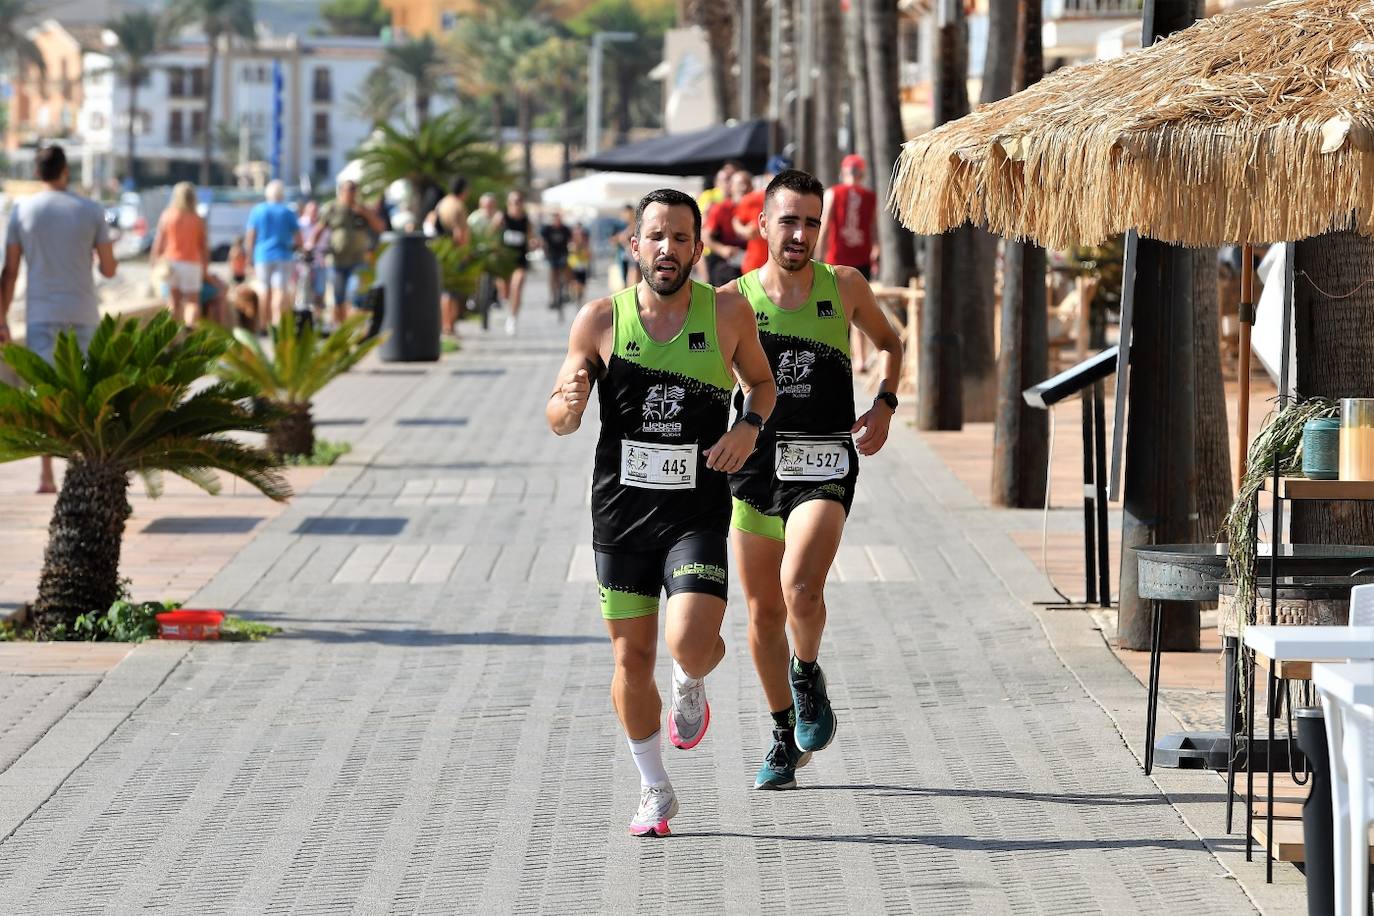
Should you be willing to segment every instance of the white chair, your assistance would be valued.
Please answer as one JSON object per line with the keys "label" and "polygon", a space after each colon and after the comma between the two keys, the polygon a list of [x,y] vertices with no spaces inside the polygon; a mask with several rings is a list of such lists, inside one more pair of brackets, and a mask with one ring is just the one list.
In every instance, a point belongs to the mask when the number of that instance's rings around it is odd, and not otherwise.
{"label": "white chair", "polygon": [[[1321,692],[1330,758],[1333,817],[1333,865],[1337,916],[1362,916],[1368,909],[1369,829],[1374,820],[1374,790],[1369,781],[1374,771],[1374,710],[1367,707],[1346,707]],[[1349,626],[1374,626],[1374,583],[1354,586],[1351,591]]]}
{"label": "white chair", "polygon": [[1351,590],[1349,621],[1349,626],[1374,626],[1374,583],[1354,585]]}

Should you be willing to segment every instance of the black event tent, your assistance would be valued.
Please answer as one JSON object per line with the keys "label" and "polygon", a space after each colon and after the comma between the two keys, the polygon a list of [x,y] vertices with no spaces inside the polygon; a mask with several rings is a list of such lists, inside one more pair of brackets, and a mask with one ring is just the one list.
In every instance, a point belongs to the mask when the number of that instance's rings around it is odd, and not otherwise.
{"label": "black event tent", "polygon": [[725,160],[735,159],[752,172],[762,171],[769,154],[769,122],[764,118],[730,125],[719,125],[693,132],[669,134],[620,146],[575,163],[578,167],[602,171],[613,171],[685,176],[704,176],[713,174]]}

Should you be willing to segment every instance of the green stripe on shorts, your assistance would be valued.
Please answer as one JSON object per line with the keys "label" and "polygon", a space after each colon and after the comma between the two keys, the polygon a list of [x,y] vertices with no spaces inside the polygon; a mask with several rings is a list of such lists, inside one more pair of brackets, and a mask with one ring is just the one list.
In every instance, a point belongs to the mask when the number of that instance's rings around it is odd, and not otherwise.
{"label": "green stripe on shorts", "polygon": [[732,512],[731,525],[736,529],[779,541],[784,541],[784,523],[781,517],[763,514],[742,500],[732,497]]}
{"label": "green stripe on shorts", "polygon": [[600,586],[599,591],[602,617],[609,620],[637,618],[657,613],[659,608],[659,596],[647,596]]}

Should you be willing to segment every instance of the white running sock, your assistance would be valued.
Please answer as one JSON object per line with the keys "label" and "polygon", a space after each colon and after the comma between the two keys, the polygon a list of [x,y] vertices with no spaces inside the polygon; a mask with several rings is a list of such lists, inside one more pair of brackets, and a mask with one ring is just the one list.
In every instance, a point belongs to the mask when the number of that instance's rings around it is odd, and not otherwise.
{"label": "white running sock", "polygon": [[702,682],[703,678],[693,678],[687,675],[684,669],[674,659],[673,666],[673,674],[675,682],[689,688],[699,686]]}
{"label": "white running sock", "polygon": [[667,783],[669,779],[663,764],[660,736],[661,730],[642,740],[627,739],[637,768],[641,777],[641,782],[644,786]]}

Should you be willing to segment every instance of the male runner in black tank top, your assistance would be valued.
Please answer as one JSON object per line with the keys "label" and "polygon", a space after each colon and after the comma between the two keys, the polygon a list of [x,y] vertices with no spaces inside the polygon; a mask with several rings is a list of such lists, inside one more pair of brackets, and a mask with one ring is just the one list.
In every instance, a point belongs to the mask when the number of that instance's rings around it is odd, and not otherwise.
{"label": "male runner in black tank top", "polygon": [[[726,474],[743,466],[775,401],[773,376],[759,341],[752,311],[739,293],[719,293],[690,279],[691,270],[701,255],[700,214],[692,197],[663,189],[646,196],[640,203],[631,249],[643,278],[636,286],[583,306],[571,327],[568,353],[545,411],[551,430],[562,436],[579,428],[593,382],[599,382],[601,433],[596,452],[592,494],[593,537],[602,610],[612,642],[615,668],[611,694],[641,777],[641,803],[628,828],[633,835],[665,835],[679,805],[662,764],[660,741],[661,702],[653,674],[658,637],[658,595],[668,591],[666,639],[675,662],[669,732],[674,745],[687,750],[700,741],[710,721],[702,680],[725,655],[720,630],[725,608],[729,493]],[[745,393],[742,418],[729,427],[729,396],[737,375]]]}
{"label": "male runner in black tank top", "polygon": [[[817,660],[826,617],[823,589],[852,503],[860,455],[874,455],[886,441],[902,365],[901,338],[876,303],[867,281],[853,268],[826,265],[812,260],[821,224],[823,186],[812,176],[797,169],[780,172],[767,186],[760,224],[770,255],[764,266],[721,288],[721,293],[741,291],[750,300],[778,387],[777,406],[755,450],[739,473],[732,474],[734,551],[750,614],[750,647],[773,719],[773,742],[755,779],[756,789],[795,788],[795,770],[832,741],[837,723]],[[851,324],[873,341],[884,357],[882,380],[873,407],[855,421],[849,341]],[[789,663],[788,624],[793,639]]]}

